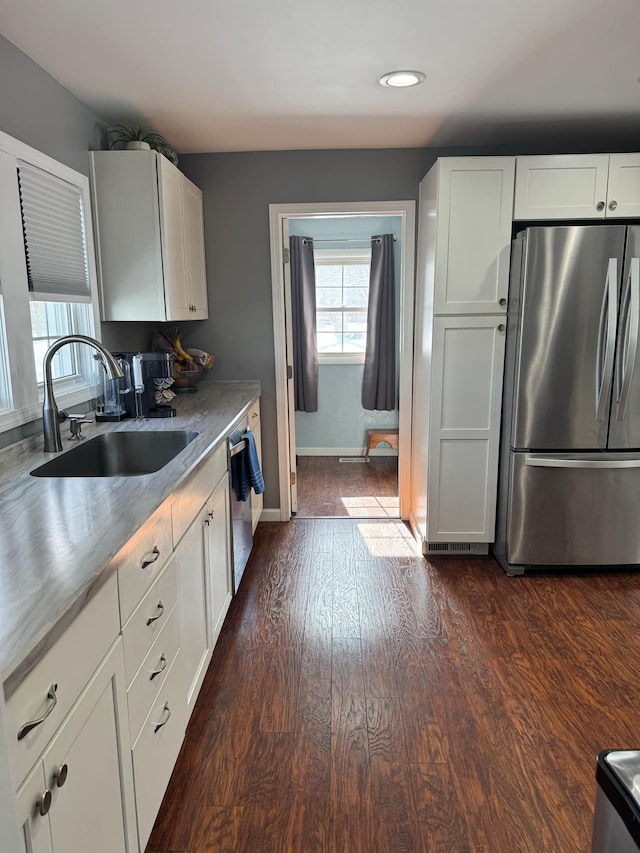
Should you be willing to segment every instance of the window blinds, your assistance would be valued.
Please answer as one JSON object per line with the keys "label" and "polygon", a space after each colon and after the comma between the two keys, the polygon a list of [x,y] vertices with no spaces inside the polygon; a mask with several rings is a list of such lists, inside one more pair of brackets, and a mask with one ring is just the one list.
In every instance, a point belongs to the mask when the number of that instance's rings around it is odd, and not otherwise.
{"label": "window blinds", "polygon": [[91,302],[91,295],[87,256],[83,197],[81,189],[38,168],[22,161],[18,161],[18,177],[29,291],[32,300],[45,301]]}

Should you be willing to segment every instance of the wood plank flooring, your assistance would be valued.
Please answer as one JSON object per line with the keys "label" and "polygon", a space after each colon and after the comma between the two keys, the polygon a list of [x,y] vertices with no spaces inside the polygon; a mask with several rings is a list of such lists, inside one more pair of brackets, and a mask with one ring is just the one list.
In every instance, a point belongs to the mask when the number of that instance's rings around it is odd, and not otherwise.
{"label": "wood plank flooring", "polygon": [[297,517],[399,517],[398,482],[398,456],[372,456],[369,462],[340,463],[339,457],[321,456],[301,456],[297,458],[298,504]]}
{"label": "wood plank flooring", "polygon": [[604,748],[637,748],[640,744],[640,681],[636,667],[640,619],[640,574],[609,573],[508,578],[492,558],[422,558],[407,528],[399,520],[314,520],[260,526],[242,587],[229,612],[148,847],[148,853],[268,853],[406,853],[589,853],[597,753]]}

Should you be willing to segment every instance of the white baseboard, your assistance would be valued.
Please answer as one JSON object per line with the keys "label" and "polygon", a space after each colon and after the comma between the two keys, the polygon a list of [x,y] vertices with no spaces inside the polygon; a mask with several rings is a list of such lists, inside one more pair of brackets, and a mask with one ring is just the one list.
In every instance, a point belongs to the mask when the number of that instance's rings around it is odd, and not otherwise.
{"label": "white baseboard", "polygon": [[262,510],[260,518],[260,522],[281,522],[281,512],[280,508],[266,508]]}
{"label": "white baseboard", "polygon": [[[360,456],[364,457],[367,448],[358,447],[324,448],[296,447],[296,455],[301,456],[337,456],[356,457]],[[388,447],[378,447],[370,451],[369,456],[398,456],[398,451]]]}

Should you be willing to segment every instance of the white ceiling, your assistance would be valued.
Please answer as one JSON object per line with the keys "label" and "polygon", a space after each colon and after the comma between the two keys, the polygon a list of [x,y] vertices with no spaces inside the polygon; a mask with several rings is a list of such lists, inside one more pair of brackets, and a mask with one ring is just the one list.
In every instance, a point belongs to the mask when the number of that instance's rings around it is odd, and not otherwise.
{"label": "white ceiling", "polygon": [[[300,0],[122,0],[0,0],[0,32],[107,121],[143,120],[162,133],[181,152],[333,148],[361,148],[483,144],[569,137],[576,140],[615,133],[640,138],[640,0],[329,0],[314,4]],[[427,82],[415,89],[395,90],[378,86],[378,76],[395,68],[415,68],[427,74]]]}

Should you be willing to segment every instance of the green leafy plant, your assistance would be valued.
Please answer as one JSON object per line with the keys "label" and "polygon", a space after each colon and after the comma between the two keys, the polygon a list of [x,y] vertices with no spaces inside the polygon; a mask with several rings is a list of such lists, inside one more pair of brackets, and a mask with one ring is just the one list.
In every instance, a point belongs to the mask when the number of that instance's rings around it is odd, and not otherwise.
{"label": "green leafy plant", "polygon": [[178,159],[177,155],[163,136],[148,126],[137,124],[127,125],[118,124],[110,126],[106,132],[113,137],[110,143],[110,149],[119,144],[126,144],[130,142],[144,142],[148,144],[150,148],[164,155],[175,165],[177,165]]}

